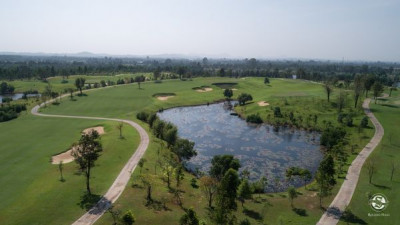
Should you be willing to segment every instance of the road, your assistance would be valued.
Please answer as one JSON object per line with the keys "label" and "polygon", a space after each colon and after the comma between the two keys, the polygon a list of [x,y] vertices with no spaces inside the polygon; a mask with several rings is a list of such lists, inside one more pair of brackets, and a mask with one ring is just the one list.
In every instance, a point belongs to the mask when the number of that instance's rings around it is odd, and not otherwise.
{"label": "road", "polygon": [[[94,206],[87,212],[77,220],[72,225],[89,225],[94,224],[119,197],[127,185],[130,179],[132,173],[135,169],[139,161],[142,157],[147,149],[149,144],[149,137],[146,131],[138,124],[133,121],[113,118],[94,117],[82,116],[55,115],[47,114],[43,114],[39,112],[40,107],[44,106],[45,102],[40,105],[33,107],[31,111],[32,115],[47,117],[70,118],[82,119],[99,120],[105,120],[122,122],[128,124],[133,127],[139,132],[140,138],[140,143],[134,154],[131,157],[125,165],[115,180],[112,185],[98,203]],[[46,102],[48,104],[56,100],[53,99]],[[61,96],[62,97],[70,96],[68,94]]]}
{"label": "road", "polygon": [[[358,182],[359,177],[362,167],[364,163],[368,157],[380,142],[384,134],[384,130],[382,126],[374,115],[370,110],[369,105],[372,99],[365,99],[362,106],[366,115],[369,117],[375,127],[375,133],[370,141],[358,155],[349,168],[347,173],[346,178],[336,196],[328,208],[322,216],[317,224],[318,225],[336,225],[340,218],[347,205],[349,205],[353,195]],[[384,94],[384,97],[387,97],[387,94]]]}

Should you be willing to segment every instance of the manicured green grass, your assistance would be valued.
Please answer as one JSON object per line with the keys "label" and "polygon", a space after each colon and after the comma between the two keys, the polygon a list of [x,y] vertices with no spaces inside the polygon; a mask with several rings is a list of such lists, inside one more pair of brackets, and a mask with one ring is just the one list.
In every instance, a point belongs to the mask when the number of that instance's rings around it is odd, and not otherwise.
{"label": "manicured green grass", "polygon": [[[317,127],[323,127],[323,120],[336,124],[337,112],[332,103],[328,103],[323,89],[320,84],[299,80],[271,79],[271,85],[263,85],[263,78],[247,78],[243,79],[223,78],[197,78],[189,81],[169,80],[160,83],[144,82],[139,90],[137,84],[119,86],[91,91],[82,97],[75,97],[76,102],[64,98],[59,106],[52,105],[42,110],[44,113],[74,115],[97,116],[136,120],[136,113],[143,110],[154,112],[162,108],[190,105],[203,104],[223,99],[223,89],[211,84],[236,82],[233,98],[244,92],[250,93],[254,100],[250,103],[236,109],[240,114],[247,115],[258,112],[263,119],[273,112],[271,106],[261,107],[257,105],[257,101],[268,101],[272,107],[280,106],[283,113],[293,112],[304,117],[312,113],[319,115]],[[269,224],[314,224],[324,212],[319,207],[319,202],[315,192],[299,188],[300,197],[295,200],[295,208],[304,209],[306,215],[299,215],[290,208],[290,204],[285,193],[270,194],[262,195],[259,201],[249,201],[244,205],[248,209],[245,214],[240,206],[236,214],[239,219],[247,217],[255,224],[263,222]],[[147,160],[143,173],[151,174],[154,178],[155,185],[153,190],[154,198],[159,201],[164,196],[167,200],[168,211],[160,211],[148,208],[144,206],[145,189],[128,187],[116,204],[116,208],[121,210],[132,209],[137,218],[137,224],[176,224],[180,216],[184,213],[182,209],[174,203],[172,194],[167,191],[166,186],[159,177],[160,173],[154,176],[154,165],[157,159],[157,150],[160,146],[155,142],[155,138],[151,136],[151,142],[148,150],[145,155]],[[26,116],[27,120],[40,121],[36,124],[31,125],[32,129],[39,126],[43,129],[48,129],[48,136],[52,136],[51,148],[45,151],[56,153],[54,145],[64,145],[61,151],[66,149],[73,141],[77,140],[80,131],[85,123],[93,125],[99,124],[92,121],[72,122],[73,120],[41,118]],[[51,200],[56,204],[66,204],[67,214],[60,216],[50,216],[49,221],[59,219],[56,224],[67,224],[78,218],[83,211],[76,207],[71,205],[82,193],[84,182],[83,178],[76,176],[77,182],[74,188],[69,188],[65,192],[75,196],[74,200],[62,191],[57,192],[58,198],[48,194],[42,194],[46,200],[39,203],[32,201],[31,207],[37,206],[33,213],[19,220],[42,221],[38,211],[43,210],[44,204]],[[25,211],[17,210],[31,194],[39,189],[38,185],[47,185],[43,183],[44,177],[50,177],[50,172],[57,178],[57,168],[48,165],[49,168],[38,168],[35,173],[27,177],[36,180],[35,185],[27,189],[21,189],[18,193],[27,193],[20,197],[10,197],[10,201],[17,206],[6,205],[7,210],[0,212],[0,219],[12,216]],[[205,200],[199,189],[192,188],[189,183],[192,176],[186,172],[183,184],[183,207],[193,207],[202,219],[208,220]],[[364,129],[362,134],[357,134],[357,127],[346,128],[349,133],[348,141],[359,145],[358,151],[367,143],[373,133],[373,129]],[[64,123],[75,127],[76,136],[70,136],[70,139],[54,138],[55,129],[60,129]],[[111,164],[102,164],[94,170],[101,171],[102,176],[108,177],[110,181],[115,178],[121,167],[117,169]],[[353,111],[356,115],[353,122],[357,125],[362,116],[361,110],[353,110],[350,96],[347,101],[348,111]],[[175,93],[174,97],[162,102],[153,96],[158,93]],[[30,123],[21,123],[26,117],[22,117],[14,121],[18,126],[9,126],[13,130],[24,129]],[[45,137],[26,135],[20,136],[29,143],[33,143],[38,140],[46,140]],[[210,86],[214,91],[197,93],[193,87]],[[110,224],[111,219],[110,215],[106,215],[99,220],[98,224]],[[135,170],[132,182],[139,183],[138,176],[139,171]],[[99,187],[97,193],[103,193],[111,184]],[[323,205],[328,206],[334,195],[324,199]],[[340,178],[332,193],[336,193],[343,180]],[[44,120],[53,120],[57,125],[45,125]],[[13,138],[8,149],[16,146],[18,142]],[[70,176],[63,185],[73,181],[74,176]],[[13,180],[16,173],[11,172],[8,181]],[[48,185],[54,191],[61,185]],[[333,102],[338,93],[336,89],[331,98]],[[111,168],[116,171],[113,175],[106,170]],[[8,140],[8,136],[2,134],[1,140]],[[28,186],[29,182],[22,182],[20,186]],[[149,129],[146,124],[141,123],[145,129]],[[25,147],[33,151],[35,147]],[[25,161],[23,165],[27,165],[31,162]],[[356,156],[351,155],[349,162]],[[75,169],[71,164],[71,171]],[[10,161],[15,157],[10,156]]]}
{"label": "manicured green grass", "polygon": [[75,78],[82,77],[86,79],[86,83],[98,83],[102,80],[108,81],[108,80],[116,82],[118,79],[122,79],[134,77],[142,75],[146,77],[151,77],[151,73],[134,73],[136,74],[131,74],[105,75],[100,76],[88,75],[72,75],[67,77],[67,83],[62,83],[63,78],[61,76],[51,77],[47,79],[48,83],[35,79],[29,80],[23,79],[25,80],[4,81],[15,87],[15,92],[17,93],[32,90],[37,90],[40,92],[44,91],[46,87],[49,83],[52,87],[53,91],[58,92],[64,91],[67,88],[71,88],[76,89],[75,84]]}
{"label": "manicured green grass", "polygon": [[60,177],[57,165],[50,164],[51,156],[67,150],[75,142],[79,139],[80,133],[85,128],[100,125],[105,127],[105,133],[101,138],[104,149],[93,171],[92,187],[94,194],[104,194],[136,148],[139,141],[138,133],[131,126],[123,126],[125,139],[119,139],[119,133],[114,122],[74,119],[46,118],[23,114],[18,119],[0,124],[0,140],[1,144],[0,151],[0,185],[1,189],[0,196],[1,201],[0,208],[0,224],[69,224],[86,211],[79,206],[80,199],[86,190],[84,177],[77,174],[78,169],[76,164],[72,162],[64,165],[64,172],[65,182],[58,181]]}
{"label": "manicured green grass", "polygon": [[[358,184],[349,207],[351,211],[355,214],[355,219],[350,221],[341,221],[340,224],[361,224],[364,222],[368,224],[398,224],[400,220],[399,210],[400,206],[400,141],[399,137],[400,129],[400,97],[398,92],[393,92],[393,96],[387,100],[380,100],[377,104],[371,103],[371,107],[373,112],[384,128],[385,133],[381,143],[368,158],[375,163],[377,171],[372,180],[372,185],[369,182],[368,170],[364,164]],[[381,193],[385,195],[389,201],[389,206],[382,212],[391,216],[370,216],[367,214],[376,214],[368,204],[368,195],[372,194]],[[396,167],[392,182],[390,181],[392,162]]]}

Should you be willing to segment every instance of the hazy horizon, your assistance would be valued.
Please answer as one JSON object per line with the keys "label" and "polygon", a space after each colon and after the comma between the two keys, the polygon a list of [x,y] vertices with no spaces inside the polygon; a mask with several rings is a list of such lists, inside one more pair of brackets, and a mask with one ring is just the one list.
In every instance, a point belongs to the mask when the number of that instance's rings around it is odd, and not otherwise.
{"label": "hazy horizon", "polygon": [[375,1],[367,0],[321,2],[316,0],[300,1],[258,1],[234,2],[225,0],[196,2],[192,1],[75,1],[62,2],[48,1],[3,1],[0,10],[0,52],[33,52],[63,54],[86,52],[114,55],[179,55],[236,58],[250,58],[277,59],[281,58],[362,61],[400,61],[400,32],[398,28],[400,24],[400,2],[392,0]]}

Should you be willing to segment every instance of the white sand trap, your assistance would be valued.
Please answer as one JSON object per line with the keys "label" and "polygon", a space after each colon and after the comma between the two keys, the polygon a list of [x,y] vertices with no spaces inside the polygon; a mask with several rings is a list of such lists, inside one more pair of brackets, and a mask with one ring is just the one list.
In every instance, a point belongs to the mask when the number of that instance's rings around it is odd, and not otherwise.
{"label": "white sand trap", "polygon": [[268,106],[270,104],[267,102],[263,101],[259,101],[257,104],[262,107],[264,106]]}
{"label": "white sand trap", "polygon": [[[62,160],[63,164],[68,163],[74,161],[74,158],[71,153],[75,149],[73,148],[72,148],[67,151],[54,156],[52,156],[52,164],[59,164]],[[104,131],[104,127],[99,126],[97,127],[88,128],[82,131],[82,133],[88,134],[91,130],[95,130],[101,135],[105,133]]]}
{"label": "white sand trap", "polygon": [[204,88],[200,89],[196,89],[197,92],[209,92],[213,90],[212,88]]}
{"label": "white sand trap", "polygon": [[161,101],[165,101],[169,99],[169,98],[176,97],[174,96],[158,96],[157,99]]}
{"label": "white sand trap", "polygon": [[104,131],[104,127],[98,126],[99,127],[95,127],[84,129],[82,133],[88,134],[91,130],[93,130],[97,131],[99,135],[101,135],[105,133]]}
{"label": "white sand trap", "polygon": [[236,91],[239,89],[234,88],[230,90]]}

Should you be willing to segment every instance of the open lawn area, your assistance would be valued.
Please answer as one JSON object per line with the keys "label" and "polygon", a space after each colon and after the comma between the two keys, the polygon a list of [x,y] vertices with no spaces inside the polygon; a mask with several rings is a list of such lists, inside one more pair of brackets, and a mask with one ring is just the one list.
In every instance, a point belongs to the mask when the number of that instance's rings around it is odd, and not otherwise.
{"label": "open lawn area", "polygon": [[[369,183],[368,169],[365,163],[361,173],[360,178],[349,208],[355,216],[348,219],[344,218],[339,224],[397,224],[400,220],[400,214],[397,212],[400,207],[400,139],[397,137],[400,132],[400,96],[398,92],[393,92],[393,97],[379,100],[377,105],[371,102],[372,113],[373,112],[385,129],[385,133],[381,143],[368,159],[375,163],[376,171],[372,178],[372,182]],[[369,205],[369,196],[377,193],[382,193],[388,198],[389,206],[381,212],[389,216],[370,216],[367,214],[377,214]],[[393,166],[395,167],[392,181],[391,179]]]}
{"label": "open lawn area", "polygon": [[[49,105],[45,108],[41,108],[41,112],[47,114],[91,116],[126,119],[136,121],[146,129],[151,137],[149,149],[145,153],[146,162],[142,171],[138,167],[134,172],[130,183],[116,203],[114,208],[123,211],[131,209],[137,220],[137,224],[176,224],[185,211],[175,203],[174,197],[161,178],[161,169],[156,166],[159,151],[167,151],[151,133],[147,124],[136,120],[136,114],[141,111],[154,112],[172,107],[204,104],[224,100],[223,88],[233,88],[234,100],[240,93],[250,93],[254,99],[243,106],[238,106],[234,109],[243,117],[258,113],[264,121],[276,123],[273,113],[275,107],[279,106],[283,114],[291,112],[301,121],[299,126],[308,129],[320,129],[328,123],[337,124],[337,116],[336,99],[340,91],[335,89],[329,103],[321,84],[301,80],[271,79],[271,84],[266,85],[261,78],[236,79],[232,78],[196,78],[188,81],[168,80],[157,83],[151,81],[142,83],[140,90],[137,84],[131,84],[93,90],[82,96],[74,96],[74,102],[65,97],[59,105]],[[66,150],[79,138],[79,133],[85,128],[100,125],[105,127],[106,134],[102,136],[104,151],[93,171],[93,189],[95,194],[101,195],[111,184],[124,164],[132,154],[138,141],[138,134],[130,127],[124,126],[124,139],[118,139],[116,123],[75,119],[41,118],[30,115],[23,115],[15,120],[0,124],[0,128],[11,131],[1,133],[0,140],[3,144],[1,150],[1,164],[3,168],[0,173],[1,185],[5,189],[0,194],[3,201],[0,211],[0,223],[11,224],[31,224],[32,220],[40,224],[69,224],[78,218],[85,211],[78,205],[84,192],[84,178],[75,174],[78,168],[74,163],[66,164],[64,170],[66,182],[59,182],[58,166],[49,164],[50,156]],[[286,193],[256,194],[241,207],[240,204],[235,214],[238,219],[248,218],[253,224],[315,224],[323,213],[319,206],[319,199],[315,191],[315,183],[310,183],[307,190],[303,187],[298,189],[299,197],[295,199],[292,209]],[[345,170],[356,154],[369,140],[374,132],[374,128],[356,129],[364,114],[359,107],[355,108],[350,93],[346,98],[344,113],[354,113],[352,128],[344,126],[348,134],[346,140],[356,146],[354,154],[350,154]],[[191,185],[193,175],[186,173],[182,185],[182,201],[185,208],[193,207],[201,219],[210,223],[206,200],[200,189]],[[145,207],[145,192],[139,178],[140,173],[151,177],[154,183],[153,192],[155,203]],[[343,181],[343,173],[338,179],[332,195],[323,199],[323,205],[328,206]],[[112,224],[112,218],[107,212],[96,224]],[[307,120],[311,114],[319,116],[317,122],[313,124]],[[173,96],[164,100],[156,98],[164,95]],[[259,106],[260,101],[268,102],[269,106]],[[350,153],[350,145],[345,150]]]}

